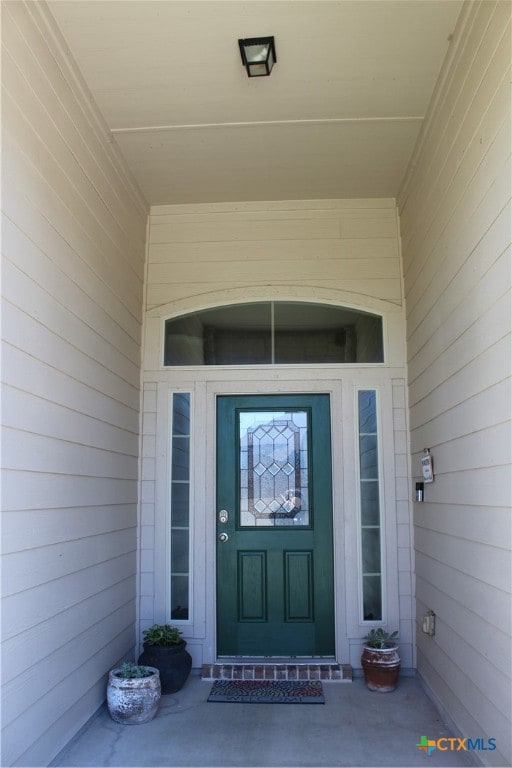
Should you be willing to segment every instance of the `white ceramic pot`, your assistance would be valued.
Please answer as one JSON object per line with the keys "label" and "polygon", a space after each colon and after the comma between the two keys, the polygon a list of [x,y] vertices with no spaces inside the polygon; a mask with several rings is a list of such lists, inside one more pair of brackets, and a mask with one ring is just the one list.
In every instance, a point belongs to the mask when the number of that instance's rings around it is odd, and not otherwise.
{"label": "white ceramic pot", "polygon": [[148,667],[151,673],[146,677],[130,679],[120,677],[120,667],[110,671],[107,689],[107,702],[109,713],[114,721],[125,724],[141,724],[150,721],[157,713],[161,697],[161,690],[159,672],[155,667]]}

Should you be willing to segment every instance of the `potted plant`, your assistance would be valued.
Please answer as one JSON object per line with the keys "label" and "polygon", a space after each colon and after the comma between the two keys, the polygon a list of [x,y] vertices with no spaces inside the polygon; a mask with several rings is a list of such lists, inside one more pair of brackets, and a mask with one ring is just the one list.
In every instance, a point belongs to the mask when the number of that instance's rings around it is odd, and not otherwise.
{"label": "potted plant", "polygon": [[371,691],[390,692],[396,688],[400,666],[400,659],[396,639],[398,632],[389,633],[381,627],[371,630],[364,639],[364,648],[361,659],[366,685]]}
{"label": "potted plant", "polygon": [[160,673],[162,694],[168,694],[175,693],[183,687],[191,671],[192,659],[186,648],[186,641],[182,638],[180,628],[167,624],[160,625],[155,624],[143,632],[143,652],[138,659],[139,663],[150,665],[157,668]]}
{"label": "potted plant", "polygon": [[132,662],[125,662],[121,666],[110,671],[107,689],[107,706],[112,719],[122,724],[139,724],[148,722],[156,715],[161,697],[161,689],[158,669],[148,666],[139,665]]}

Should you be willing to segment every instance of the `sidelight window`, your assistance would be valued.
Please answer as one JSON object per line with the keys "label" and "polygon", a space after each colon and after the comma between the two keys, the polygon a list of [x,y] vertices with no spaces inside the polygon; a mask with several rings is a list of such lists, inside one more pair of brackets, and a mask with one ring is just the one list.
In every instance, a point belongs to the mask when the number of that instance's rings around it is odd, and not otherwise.
{"label": "sidelight window", "polygon": [[190,393],[173,393],[171,403],[171,425],[170,478],[170,540],[171,562],[170,584],[171,604],[171,619],[176,621],[189,619],[190,546],[190,490],[191,468],[190,446],[191,442],[190,417]]}
{"label": "sidelight window", "polygon": [[365,621],[382,621],[382,578],[380,488],[378,419],[377,406],[377,394],[375,390],[359,390],[358,396],[360,511],[360,534],[362,582],[363,616]]}

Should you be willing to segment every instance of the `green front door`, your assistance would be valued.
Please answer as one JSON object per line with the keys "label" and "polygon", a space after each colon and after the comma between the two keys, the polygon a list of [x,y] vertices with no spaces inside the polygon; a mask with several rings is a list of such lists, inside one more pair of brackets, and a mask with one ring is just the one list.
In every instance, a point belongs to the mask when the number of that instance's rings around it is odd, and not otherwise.
{"label": "green front door", "polygon": [[335,656],[334,629],[330,407],[329,395],[220,396],[217,403],[217,651],[219,656]]}

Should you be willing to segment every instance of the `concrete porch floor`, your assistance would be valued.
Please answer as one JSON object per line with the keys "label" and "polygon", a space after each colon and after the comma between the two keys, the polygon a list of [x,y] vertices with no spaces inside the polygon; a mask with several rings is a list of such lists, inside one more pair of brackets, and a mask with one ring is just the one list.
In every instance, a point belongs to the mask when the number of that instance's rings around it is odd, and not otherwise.
{"label": "concrete porch floor", "polygon": [[131,726],[114,723],[105,707],[59,755],[51,766],[85,766],[98,768],[103,766],[210,767],[333,766],[466,766],[475,764],[467,752],[434,750],[429,756],[416,747],[422,735],[430,739],[455,736],[445,724],[417,678],[403,676],[395,692],[383,694],[368,692],[361,677],[351,683],[323,682],[325,705],[206,703],[213,682],[201,680],[198,672],[193,672],[184,688],[176,694],[162,697],[159,713],[149,724]]}

